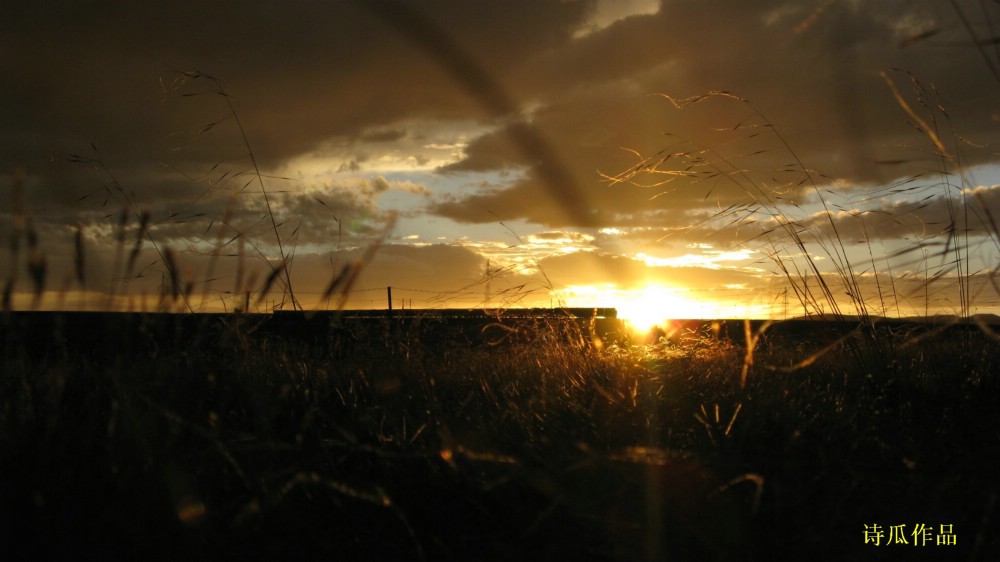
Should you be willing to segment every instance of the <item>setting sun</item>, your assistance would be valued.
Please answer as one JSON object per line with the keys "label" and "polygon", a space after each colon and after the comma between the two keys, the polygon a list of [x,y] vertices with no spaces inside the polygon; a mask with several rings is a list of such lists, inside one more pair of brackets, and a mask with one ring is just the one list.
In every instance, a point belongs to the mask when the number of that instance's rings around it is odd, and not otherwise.
{"label": "setting sun", "polygon": [[650,284],[637,288],[621,288],[613,284],[570,286],[563,293],[568,306],[600,306],[604,303],[617,309],[618,318],[623,319],[630,329],[639,334],[646,334],[656,327],[665,327],[670,320],[686,319],[736,318],[765,317],[769,311],[768,307],[760,304],[711,301],[694,297],[691,290],[659,284]]}
{"label": "setting sun", "polygon": [[698,318],[703,317],[708,304],[688,299],[679,289],[653,285],[632,291],[623,291],[614,302],[618,312],[618,316],[626,322],[631,329],[639,333],[647,333],[655,327],[662,327],[667,320],[681,318]]}

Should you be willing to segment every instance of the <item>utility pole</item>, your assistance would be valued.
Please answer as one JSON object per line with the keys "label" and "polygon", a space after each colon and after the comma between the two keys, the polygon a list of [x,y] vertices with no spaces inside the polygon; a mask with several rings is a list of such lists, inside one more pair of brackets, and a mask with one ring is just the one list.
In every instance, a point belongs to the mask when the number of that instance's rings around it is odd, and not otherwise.
{"label": "utility pole", "polygon": [[486,266],[486,278],[484,300],[483,309],[489,309],[490,291],[490,261],[488,258]]}
{"label": "utility pole", "polygon": [[392,301],[392,293],[391,286],[387,286],[387,299],[388,303],[387,316],[387,331],[389,338],[392,338],[394,330],[393,314]]}

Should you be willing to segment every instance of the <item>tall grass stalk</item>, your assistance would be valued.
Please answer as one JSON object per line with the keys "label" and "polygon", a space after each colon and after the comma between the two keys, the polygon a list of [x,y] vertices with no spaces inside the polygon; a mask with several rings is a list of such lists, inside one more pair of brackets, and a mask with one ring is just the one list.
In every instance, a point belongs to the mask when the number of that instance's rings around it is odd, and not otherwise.
{"label": "tall grass stalk", "polygon": [[2,311],[7,312],[13,309],[13,296],[19,275],[19,266],[21,250],[21,240],[24,235],[26,220],[24,205],[24,189],[23,185],[26,174],[24,170],[19,168],[14,174],[11,196],[12,218],[11,230],[9,234],[8,250],[9,254],[9,269],[4,284],[2,299]]}
{"label": "tall grass stalk", "polygon": [[[908,73],[918,102],[929,116],[923,119],[886,73],[882,74],[890,92],[915,128],[930,141],[939,169],[941,192],[934,194],[945,206],[949,223],[928,238],[918,236],[911,246],[877,258],[864,211],[843,210],[841,215],[855,218],[868,254],[864,263],[852,261],[835,206],[817,179],[821,175],[807,166],[775,125],[751,101],[730,92],[720,91],[683,99],[660,93],[678,111],[713,99],[745,105],[751,117],[731,129],[735,132],[750,131],[739,142],[761,142],[761,131],[768,133],[793,163],[776,171],[792,176],[786,183],[775,186],[757,179],[756,174],[765,172],[735,161],[714,147],[667,149],[646,158],[636,152],[638,163],[618,174],[603,176],[612,184],[627,183],[644,187],[656,187],[685,178],[696,183],[720,179],[737,187],[749,200],[745,203],[734,203],[699,224],[727,229],[755,223],[761,225],[758,234],[740,241],[744,245],[763,242],[759,249],[785,280],[805,316],[820,318],[856,318],[871,329],[880,317],[902,314],[900,296],[913,297],[897,283],[893,262],[918,250],[924,258],[914,263],[925,270],[922,285],[924,315],[929,317],[933,286],[950,278],[958,297],[956,312],[962,318],[972,315],[975,295],[972,285],[974,277],[986,273],[996,290],[995,272],[972,271],[972,219],[977,219],[995,248],[1000,248],[996,225],[982,195],[971,198],[971,184],[962,165],[960,150],[947,148],[939,115],[945,124],[950,124],[941,101],[931,101],[929,92],[914,75]],[[773,196],[780,189],[800,190],[804,188],[811,192],[820,210],[817,215],[824,223],[811,226],[791,213],[802,208]],[[907,193],[924,187],[909,184],[920,178],[919,174],[874,192]],[[821,258],[831,263],[830,273],[818,267]],[[865,280],[870,278],[874,286],[870,296]],[[927,204],[922,202],[910,206],[916,212]],[[759,150],[737,158],[747,158],[767,150]],[[955,185],[951,177],[959,177],[962,185]],[[933,266],[931,258],[939,258],[940,263]],[[888,287],[881,281],[888,273]],[[932,253],[927,252],[933,246],[941,246]],[[835,280],[840,289],[830,285]],[[849,313],[842,307],[849,303]]]}
{"label": "tall grass stalk", "polygon": [[[264,200],[268,218],[278,250],[281,263],[287,266],[291,264],[291,256],[287,255],[282,237],[278,229],[279,225],[272,207],[270,195],[264,182],[264,177],[259,166],[256,154],[252,148],[250,141],[235,105],[233,96],[227,92],[221,80],[213,76],[199,72],[181,72],[172,85],[174,89],[182,87],[186,82],[193,80],[207,80],[212,86],[213,92],[224,100],[229,115],[234,121],[253,169],[253,176],[259,187]],[[287,267],[283,267],[280,273],[284,279],[285,285],[285,290],[282,295],[283,300],[280,306],[284,304],[284,297],[288,297],[294,310],[302,310],[301,306],[296,297],[292,285],[291,274]]]}
{"label": "tall grass stalk", "polygon": [[[428,323],[401,326],[395,342],[384,342],[382,323],[329,324],[316,345],[271,332],[251,316],[233,316],[225,324],[185,315],[165,333],[154,323],[107,331],[96,325],[69,338],[38,339],[17,331],[0,330],[0,498],[4,545],[14,557],[64,558],[67,552],[122,558],[192,559],[239,558],[461,559],[506,560],[525,553],[593,560],[719,560],[806,557],[857,559],[871,553],[860,538],[863,523],[892,515],[953,524],[961,542],[951,553],[965,560],[988,560],[1000,545],[991,531],[997,466],[994,397],[1000,356],[994,343],[958,359],[949,331],[938,331],[909,346],[887,346],[886,370],[870,371],[819,351],[802,363],[804,350],[839,343],[798,334],[777,338],[781,322],[751,336],[755,370],[769,369],[769,377],[735,378],[747,365],[747,348],[706,330],[685,331],[652,346],[589,345],[583,325],[553,317],[532,326],[508,324],[518,334],[499,345],[470,345],[431,338]],[[913,335],[883,334],[912,342]]]}

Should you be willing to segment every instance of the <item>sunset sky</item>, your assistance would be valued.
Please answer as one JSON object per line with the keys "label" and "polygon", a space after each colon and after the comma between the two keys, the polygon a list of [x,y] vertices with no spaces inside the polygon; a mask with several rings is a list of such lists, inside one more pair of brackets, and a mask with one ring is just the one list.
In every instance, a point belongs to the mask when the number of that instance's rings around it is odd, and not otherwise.
{"label": "sunset sky", "polygon": [[[900,315],[960,312],[964,289],[974,312],[995,311],[1000,297],[989,275],[1000,259],[993,217],[1000,219],[1000,56],[997,45],[1000,6],[987,2],[818,0],[731,2],[701,0],[261,2],[57,2],[5,2],[0,11],[0,280],[12,287],[13,308],[32,307],[33,272],[45,263],[43,308],[153,308],[170,282],[170,267],[192,292],[179,310],[232,310],[240,290],[258,291],[285,254],[295,295],[305,309],[338,305],[337,297],[320,303],[321,294],[347,265],[360,263],[347,307],[384,308],[387,285],[406,307],[607,306],[670,317],[782,317],[832,309],[815,276],[820,271],[843,312]],[[292,307],[281,276],[255,308]],[[131,271],[127,264],[145,209],[151,223]],[[81,283],[74,271],[77,228],[82,231],[85,274]],[[852,273],[859,292],[848,298]]]}

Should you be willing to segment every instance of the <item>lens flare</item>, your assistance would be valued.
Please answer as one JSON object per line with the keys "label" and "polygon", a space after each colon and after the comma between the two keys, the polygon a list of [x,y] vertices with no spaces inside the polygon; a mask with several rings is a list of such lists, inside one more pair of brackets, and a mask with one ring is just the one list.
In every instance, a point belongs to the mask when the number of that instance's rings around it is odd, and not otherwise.
{"label": "lens flare", "polygon": [[600,307],[609,306],[617,309],[617,317],[624,321],[629,330],[638,335],[647,335],[655,328],[668,330],[671,320],[692,320],[733,319],[768,317],[768,307],[761,304],[724,302],[698,299],[693,296],[692,290],[652,283],[638,288],[622,288],[612,284],[570,286],[560,295],[569,306],[580,307],[596,306]]}
{"label": "lens flare", "polygon": [[699,318],[705,312],[706,304],[687,298],[682,291],[673,288],[655,285],[650,285],[638,290],[622,291],[613,302],[620,318],[636,333],[645,334],[658,327],[662,328],[671,319]]}

